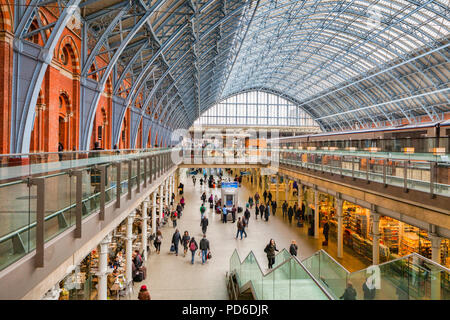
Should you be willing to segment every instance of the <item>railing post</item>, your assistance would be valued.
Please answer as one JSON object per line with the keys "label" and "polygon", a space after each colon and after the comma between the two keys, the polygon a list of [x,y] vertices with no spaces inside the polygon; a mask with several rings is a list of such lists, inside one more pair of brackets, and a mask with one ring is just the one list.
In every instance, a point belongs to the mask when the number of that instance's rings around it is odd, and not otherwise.
{"label": "railing post", "polygon": [[138,158],[134,160],[137,161],[137,174],[136,179],[137,189],[137,193],[140,193],[140,186],[141,178],[140,180],[141,173],[140,158]]}
{"label": "railing post", "polygon": [[132,177],[132,160],[127,160],[128,168],[128,189],[127,198],[130,199],[131,199],[132,193],[132,182],[131,184]]}
{"label": "railing post", "polygon": [[44,267],[44,252],[45,230],[45,178],[35,178],[31,180],[31,185],[36,185],[37,189],[36,214],[36,248],[35,263],[35,267],[38,268]]}
{"label": "railing post", "polygon": [[116,167],[116,208],[120,208],[121,189],[121,162],[115,162],[114,164]]}
{"label": "railing post", "polygon": [[408,192],[407,183],[407,174],[408,164],[408,160],[404,160],[404,192]]}
{"label": "railing post", "polygon": [[324,169],[323,165],[324,159],[324,155],[321,155],[321,169],[322,173],[324,173]]}
{"label": "railing post", "polygon": [[343,164],[342,166],[343,162],[343,155],[341,155],[340,158],[340,175],[342,179],[343,176]]}
{"label": "railing post", "polygon": [[149,183],[151,184],[153,181],[153,166],[154,168],[153,164],[154,156],[149,156]]}
{"label": "railing post", "polygon": [[82,181],[82,170],[77,170],[73,172],[76,179],[76,221],[75,234],[75,238],[81,238],[82,234]]}
{"label": "railing post", "polygon": [[384,187],[387,187],[386,179],[387,173],[386,163],[387,159],[383,159],[383,183]]}
{"label": "railing post", "polygon": [[106,173],[106,166],[104,165],[100,166],[99,165],[100,177],[100,205],[99,220],[102,221],[104,220],[105,216],[105,195]]}
{"label": "railing post", "polygon": [[147,166],[148,159],[149,158],[145,156],[142,158],[144,161],[144,173],[143,178],[144,176],[143,181],[144,179],[143,187],[146,188],[147,186],[147,172],[148,164]]}
{"label": "railing post", "polygon": [[352,179],[355,180],[354,171],[354,159],[355,161],[354,156],[351,156],[352,166]]}
{"label": "railing post", "polygon": [[434,184],[436,181],[436,162],[432,161],[431,163],[430,161],[430,194],[431,198],[434,198],[435,196]]}
{"label": "railing post", "polygon": [[366,181],[368,185],[370,183],[369,176],[369,171],[370,161],[370,157],[367,157],[366,160]]}

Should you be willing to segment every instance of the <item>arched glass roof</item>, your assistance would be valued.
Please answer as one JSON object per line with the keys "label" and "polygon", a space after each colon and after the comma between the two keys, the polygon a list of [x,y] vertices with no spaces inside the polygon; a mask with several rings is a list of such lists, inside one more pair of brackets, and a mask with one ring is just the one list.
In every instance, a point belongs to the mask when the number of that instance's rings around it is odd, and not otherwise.
{"label": "arched glass roof", "polygon": [[[270,92],[287,99],[303,109],[326,131],[346,129],[354,126],[363,127],[394,125],[405,119],[412,124],[422,115],[436,121],[450,110],[449,98],[450,58],[449,44],[450,12],[448,0],[229,0],[75,0],[53,1],[31,0],[27,8],[18,13],[15,29],[16,39],[26,39],[33,16],[37,14],[36,7],[57,3],[59,8],[54,10],[58,20],[40,28],[40,32],[47,30],[51,33],[42,52],[49,52],[73,13],[81,23],[81,107],[81,147],[88,147],[94,118],[103,89],[109,84],[113,97],[113,140],[119,139],[121,124],[127,109],[131,109],[131,139],[135,142],[140,122],[144,127],[144,132],[169,132],[178,128],[189,128],[201,114],[223,99],[245,91],[256,90]],[[36,99],[42,82],[36,81],[32,86],[24,102]]]}

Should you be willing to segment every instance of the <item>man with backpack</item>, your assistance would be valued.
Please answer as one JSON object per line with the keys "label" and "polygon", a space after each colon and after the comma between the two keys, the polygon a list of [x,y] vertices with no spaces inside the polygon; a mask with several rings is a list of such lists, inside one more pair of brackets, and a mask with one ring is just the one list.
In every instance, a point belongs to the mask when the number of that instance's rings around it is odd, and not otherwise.
{"label": "man with backpack", "polygon": [[200,247],[202,258],[202,264],[204,264],[207,260],[208,250],[209,252],[210,248],[209,240],[206,239],[206,234],[204,234],[202,239],[200,242]]}
{"label": "man with backpack", "polygon": [[205,209],[204,204],[202,204],[200,208],[201,218],[202,219],[203,219],[205,211],[206,211],[206,207]]}

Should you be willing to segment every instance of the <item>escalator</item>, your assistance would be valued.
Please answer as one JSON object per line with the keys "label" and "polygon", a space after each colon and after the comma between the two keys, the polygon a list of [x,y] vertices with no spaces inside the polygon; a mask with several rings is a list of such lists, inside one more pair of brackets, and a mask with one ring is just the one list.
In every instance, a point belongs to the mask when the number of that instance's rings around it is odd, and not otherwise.
{"label": "escalator", "polygon": [[236,249],[230,260],[230,271],[227,276],[228,280],[228,290],[230,299],[235,300],[245,299],[250,300],[329,300],[334,298],[325,288],[303,265],[296,257],[293,257],[284,249],[276,255],[273,269],[264,272],[252,251],[247,255],[242,262]]}
{"label": "escalator", "polygon": [[379,300],[450,300],[450,270],[434,262],[415,253],[374,266],[354,272],[349,272],[325,251],[320,250],[302,261],[290,255],[284,248],[276,257],[274,268],[264,272],[252,251],[242,261],[236,249],[230,259],[230,270],[228,276],[228,291],[231,300],[250,299],[259,300],[337,300],[341,298],[349,284],[356,290],[356,300],[363,300],[369,297],[366,289],[366,297],[363,288],[365,282],[372,288],[370,299]]}

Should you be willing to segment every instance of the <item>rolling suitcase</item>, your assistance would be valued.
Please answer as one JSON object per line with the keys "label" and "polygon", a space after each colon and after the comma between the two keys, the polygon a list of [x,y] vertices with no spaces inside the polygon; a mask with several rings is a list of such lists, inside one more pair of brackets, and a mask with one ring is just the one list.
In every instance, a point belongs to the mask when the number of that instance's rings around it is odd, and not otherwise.
{"label": "rolling suitcase", "polygon": [[213,207],[213,203],[210,203],[210,209],[214,208]]}
{"label": "rolling suitcase", "polygon": [[303,227],[303,223],[300,221],[298,221],[297,224],[298,227]]}
{"label": "rolling suitcase", "polygon": [[328,241],[323,241],[322,244],[322,246],[328,246]]}
{"label": "rolling suitcase", "polygon": [[139,269],[139,272],[143,274],[142,275],[143,280],[147,279],[146,278],[146,276],[147,270],[145,266],[141,266]]}

